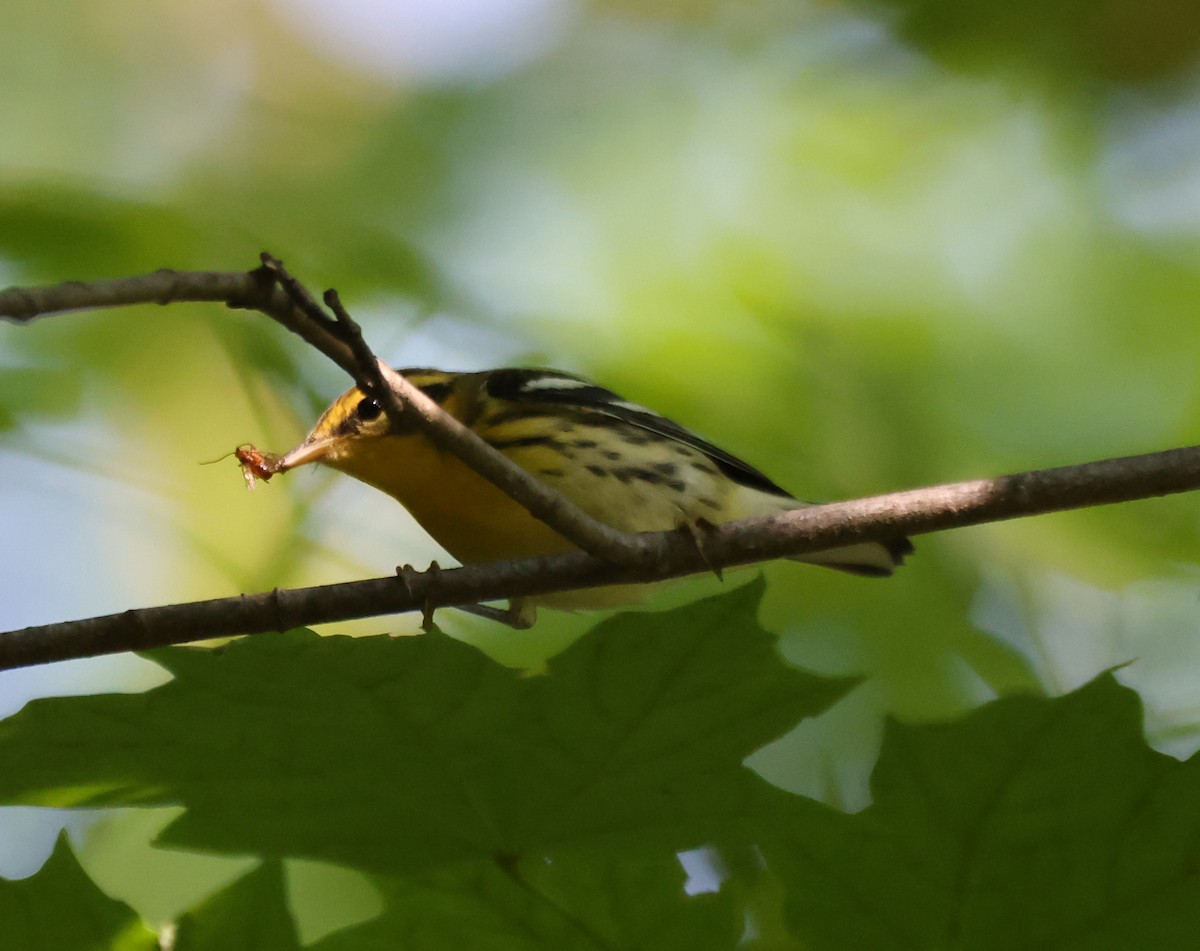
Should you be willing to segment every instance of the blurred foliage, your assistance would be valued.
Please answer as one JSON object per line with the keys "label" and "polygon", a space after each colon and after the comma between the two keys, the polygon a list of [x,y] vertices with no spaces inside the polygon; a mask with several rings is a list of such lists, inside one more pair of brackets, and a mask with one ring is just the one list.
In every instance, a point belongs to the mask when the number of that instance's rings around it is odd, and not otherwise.
{"label": "blurred foliage", "polygon": [[[807,499],[832,499],[1195,443],[1200,418],[1195,311],[1200,304],[1198,11],[1182,0],[1059,5],[1002,2],[725,0],[528,0],[523,19],[503,20],[510,3],[491,0],[489,29],[425,20],[369,21],[368,9],[405,17],[420,4],[340,5],[333,21],[294,0],[179,6],[152,0],[75,2],[53,19],[31,0],[11,0],[0,13],[10,52],[0,60],[0,281],[28,283],[127,275],[159,268],[248,270],[268,248],[315,289],[336,285],[380,353],[398,364],[470,369],[521,361],[581,372],[704,433]],[[254,315],[193,304],[52,317],[0,329],[0,455],[9,486],[0,502],[3,593],[0,628],[390,571],[395,564],[445,557],[389,499],[325,474],[300,473],[247,494],[232,461],[201,467],[243,441],[280,450],[293,445],[346,380],[301,345]],[[844,701],[752,754],[753,768],[776,784],[844,806],[863,807],[887,715],[919,720],[957,715],[1014,690],[1071,690],[1117,664],[1148,706],[1151,740],[1185,756],[1200,743],[1194,595],[1200,522],[1190,495],[921,537],[916,556],[893,581],[877,584],[791,565],[770,566],[763,615],[790,661],[827,675],[866,678]],[[146,831],[118,815],[82,854],[99,882],[137,907],[159,907]],[[577,639],[589,620],[546,612],[535,630],[517,635],[446,614],[445,629],[507,664],[535,671]],[[516,908],[508,876],[494,868],[447,871],[423,893],[454,907],[483,893]],[[656,599],[658,608],[687,603],[719,586],[700,578]],[[415,633],[405,617],[344,626],[355,633]],[[0,698],[27,695],[28,674],[0,675]],[[421,60],[411,44],[441,29],[439,58]],[[674,872],[661,856],[647,865],[651,891]],[[630,871],[601,863],[574,871],[619,879]],[[413,910],[384,882],[388,915]],[[765,908],[775,887],[737,883]]]}
{"label": "blurred foliage", "polygon": [[1200,9],[1186,0],[1154,0],[1148,3],[1128,0],[1078,0],[1072,3],[1048,4],[1035,0],[881,0],[899,14],[900,35],[950,62],[967,63],[980,60],[992,68],[1026,64],[1052,76],[1090,81],[1141,82],[1158,79],[1193,65],[1200,50]]}
{"label": "blurred foliage", "polygon": [[32,951],[149,951],[160,947],[155,935],[145,928],[135,911],[102,893],[80,867],[64,835],[59,840],[53,853],[35,877],[14,882],[0,880],[0,915],[5,923],[4,942],[8,947]]}
{"label": "blurred foliage", "polygon": [[273,951],[297,951],[301,947],[292,917],[286,906],[285,883],[281,863],[269,860],[239,879],[235,885],[221,891],[181,917],[176,930],[173,948],[179,951],[252,951],[269,948]]}
{"label": "blurred foliage", "polygon": [[1106,675],[1061,699],[1013,697],[990,704],[957,723],[889,728],[872,781],[873,806],[852,817],[800,799],[763,848],[766,860],[786,882],[790,921],[813,949],[935,948],[1012,949],[1038,947],[1109,949],[1190,947],[1198,922],[1194,797],[1200,759],[1179,763],[1145,746],[1137,696]]}
{"label": "blurred foliage", "polygon": [[[286,638],[249,638],[214,653],[182,649],[155,655],[175,677],[148,693],[36,701],[0,725],[0,796],[11,803],[67,806],[185,804],[189,810],[158,836],[165,843],[238,854],[300,855],[391,872],[413,873],[461,860],[577,844],[587,839],[694,844],[699,830],[711,837],[755,800],[763,783],[739,764],[745,756],[799,721],[827,709],[854,684],[793,671],[778,659],[772,638],[753,619],[764,586],[758,583],[678,609],[670,616],[626,614],[605,621],[551,662],[546,676],[528,678],[445,636],[349,638],[296,633]],[[91,751],[86,760],[77,756],[80,742]],[[304,802],[317,810],[301,820]]]}
{"label": "blurred foliage", "polygon": [[[159,836],[159,844],[209,853],[264,855],[266,861],[178,918],[177,949],[304,946],[280,859],[328,859],[365,874],[383,900],[377,915],[328,931],[314,946],[325,951],[388,947],[534,949],[933,948],[1189,948],[1194,942],[1200,882],[1193,803],[1200,792],[1200,756],[1181,764],[1145,745],[1138,696],[1107,674],[1062,698],[1010,696],[952,723],[889,727],[871,783],[874,804],[854,816],[769,786],[742,764],[747,752],[840,701],[852,684],[808,675],[785,664],[753,619],[764,586],[759,583],[670,612],[621,615],[602,622],[535,677],[525,677],[442,635],[402,639],[321,637],[305,631],[246,639],[216,650],[168,649],[152,653],[176,678],[144,694],[39,699],[0,726],[0,802],[66,805],[174,803],[187,807]],[[0,900],[44,909],[63,899],[65,863],[77,891],[87,882],[63,845],[46,870],[27,882],[0,886]],[[121,919],[117,904],[103,900],[108,926]],[[693,875],[685,874],[676,853],[691,849]]]}

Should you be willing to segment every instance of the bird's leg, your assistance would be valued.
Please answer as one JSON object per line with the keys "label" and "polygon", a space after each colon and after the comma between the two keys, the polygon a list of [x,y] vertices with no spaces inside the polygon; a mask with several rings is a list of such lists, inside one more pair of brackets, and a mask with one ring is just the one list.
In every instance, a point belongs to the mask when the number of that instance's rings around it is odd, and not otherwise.
{"label": "bird's leg", "polygon": [[689,536],[702,559],[718,580],[723,581],[723,569],[713,563],[708,554],[706,545],[708,537],[716,528],[714,524],[703,517],[689,518],[680,510],[680,517],[677,524],[677,530]]}
{"label": "bird's leg", "polygon": [[[503,609],[477,603],[450,606],[466,613],[498,622],[517,630],[523,630],[532,627],[536,619],[537,610],[535,604],[523,598],[510,599],[508,608]],[[412,582],[413,577],[420,574],[412,565],[407,563],[396,567],[396,575],[410,596],[414,594]],[[422,629],[427,632],[434,627],[434,606],[431,599],[427,598],[422,608]],[[437,576],[441,569],[437,561],[432,561],[426,573],[432,576],[431,583],[436,584]]]}
{"label": "bird's leg", "polygon": [[[431,598],[427,598],[422,607],[422,617],[421,626],[423,631],[428,633],[434,630],[436,626],[434,620],[435,606]],[[425,573],[431,576],[431,587],[436,587],[437,581],[441,571],[440,566],[436,560],[431,562]]]}
{"label": "bird's leg", "polygon": [[516,630],[526,630],[533,626],[536,619],[536,606],[524,598],[515,598],[510,600],[508,608],[502,609],[483,604],[466,604],[453,606],[458,610],[480,617],[499,622]]}

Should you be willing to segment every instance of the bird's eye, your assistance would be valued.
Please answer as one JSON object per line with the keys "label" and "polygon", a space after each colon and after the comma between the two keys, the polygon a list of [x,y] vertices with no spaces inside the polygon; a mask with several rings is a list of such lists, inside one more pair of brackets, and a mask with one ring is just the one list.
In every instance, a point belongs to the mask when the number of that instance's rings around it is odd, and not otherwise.
{"label": "bird's eye", "polygon": [[364,421],[371,421],[381,416],[382,410],[378,402],[371,398],[364,398],[358,404],[356,408],[356,413],[359,418]]}

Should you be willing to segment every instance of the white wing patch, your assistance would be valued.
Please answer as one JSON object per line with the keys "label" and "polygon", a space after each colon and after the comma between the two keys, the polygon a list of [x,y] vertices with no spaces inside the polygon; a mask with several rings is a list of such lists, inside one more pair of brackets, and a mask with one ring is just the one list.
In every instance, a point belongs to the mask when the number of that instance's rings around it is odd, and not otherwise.
{"label": "white wing patch", "polygon": [[[522,393],[530,394],[540,391],[566,391],[580,389],[601,390],[596,384],[580,379],[569,377],[542,376],[526,380],[519,386]],[[621,399],[611,399],[595,404],[600,407],[607,406],[660,418],[658,413],[645,406]]]}
{"label": "white wing patch", "polygon": [[583,388],[595,388],[595,385],[582,380],[570,377],[538,376],[526,380],[521,383],[519,388],[521,392],[529,393],[541,390],[565,390]]}

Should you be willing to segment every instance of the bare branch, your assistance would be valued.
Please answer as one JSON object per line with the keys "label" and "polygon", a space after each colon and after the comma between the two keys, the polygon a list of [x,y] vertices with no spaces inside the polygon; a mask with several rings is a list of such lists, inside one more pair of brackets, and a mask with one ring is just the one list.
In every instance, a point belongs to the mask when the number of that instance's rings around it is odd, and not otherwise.
{"label": "bare branch", "polygon": [[391,419],[399,419],[402,415],[412,419],[435,444],[453,454],[528,510],[532,515],[587,552],[619,564],[646,566],[650,555],[635,536],[613,528],[591,517],[559,492],[528,474],[375,356],[361,334],[361,329],[342,305],[336,291],[328,290],[323,297],[335,316],[335,323],[326,318],[305,288],[288,273],[282,263],[264,253],[264,266],[276,273],[301,312],[315,323],[335,327],[355,358],[357,370],[353,375],[363,391],[376,398]]}
{"label": "bare branch", "polygon": [[35,287],[11,287],[0,292],[0,317],[18,323],[28,323],[42,317],[75,311],[147,304],[167,305],[179,302],[224,302],[229,308],[258,310],[300,336],[353,376],[357,365],[348,346],[323,326],[303,313],[277,283],[275,274],[263,266],[248,272],[194,272],[165,269],[132,277],[84,282],[74,281]]}
{"label": "bare branch", "polygon": [[258,310],[295,332],[349,373],[363,390],[378,399],[392,418],[407,412],[437,445],[451,452],[530,511],[535,516],[583,550],[621,564],[645,565],[650,555],[637,538],[595,520],[556,491],[525,472],[469,430],[375,357],[333,291],[325,295],[336,316],[328,317],[303,285],[292,277],[280,261],[264,251],[261,267],[246,273],[159,271],[135,277],[91,282],[74,281],[52,286],[8,289],[0,293],[0,317],[23,323],[46,315],[82,309],[184,301],[221,301],[233,308]]}
{"label": "bare branch", "polygon": [[439,405],[381,361],[379,371],[391,390],[408,404],[409,412],[435,444],[452,453],[519,503],[534,516],[586,551],[613,563],[644,567],[654,562],[654,554],[638,536],[619,531],[594,519],[555,490],[535,479],[453,417],[443,411]]}
{"label": "bare branch", "polygon": [[341,366],[391,414],[409,413],[436,443],[454,454],[584,550],[569,554],[373,580],[162,607],[0,634],[0,669],[346,619],[620,583],[649,582],[869,540],[879,540],[1059,510],[1161,495],[1200,488],[1200,447],[923,489],[792,511],[772,518],[729,523],[706,534],[702,553],[691,534],[678,532],[630,536],[597,522],[520,469],[375,358],[333,291],[324,297],[334,316],[330,317],[272,256],[263,254],[263,266],[245,273],[159,271],[137,277],[0,291],[0,317],[24,323],[48,314],[90,308],[184,301],[223,301],[228,307],[260,310],[302,337]]}
{"label": "bare branch", "polygon": [[788,555],[799,555],[854,542],[917,534],[1057,511],[1152,497],[1200,488],[1200,446],[939,486],[790,511],[775,517],[734,522],[710,530],[701,553],[687,532],[647,533],[636,538],[652,558],[648,567],[621,566],[581,552],[420,573],[408,571],[394,577],[153,608],[0,634],[0,669],[183,643],[216,637],[284,630],[297,626],[513,597],[519,597],[612,584],[656,581]]}

